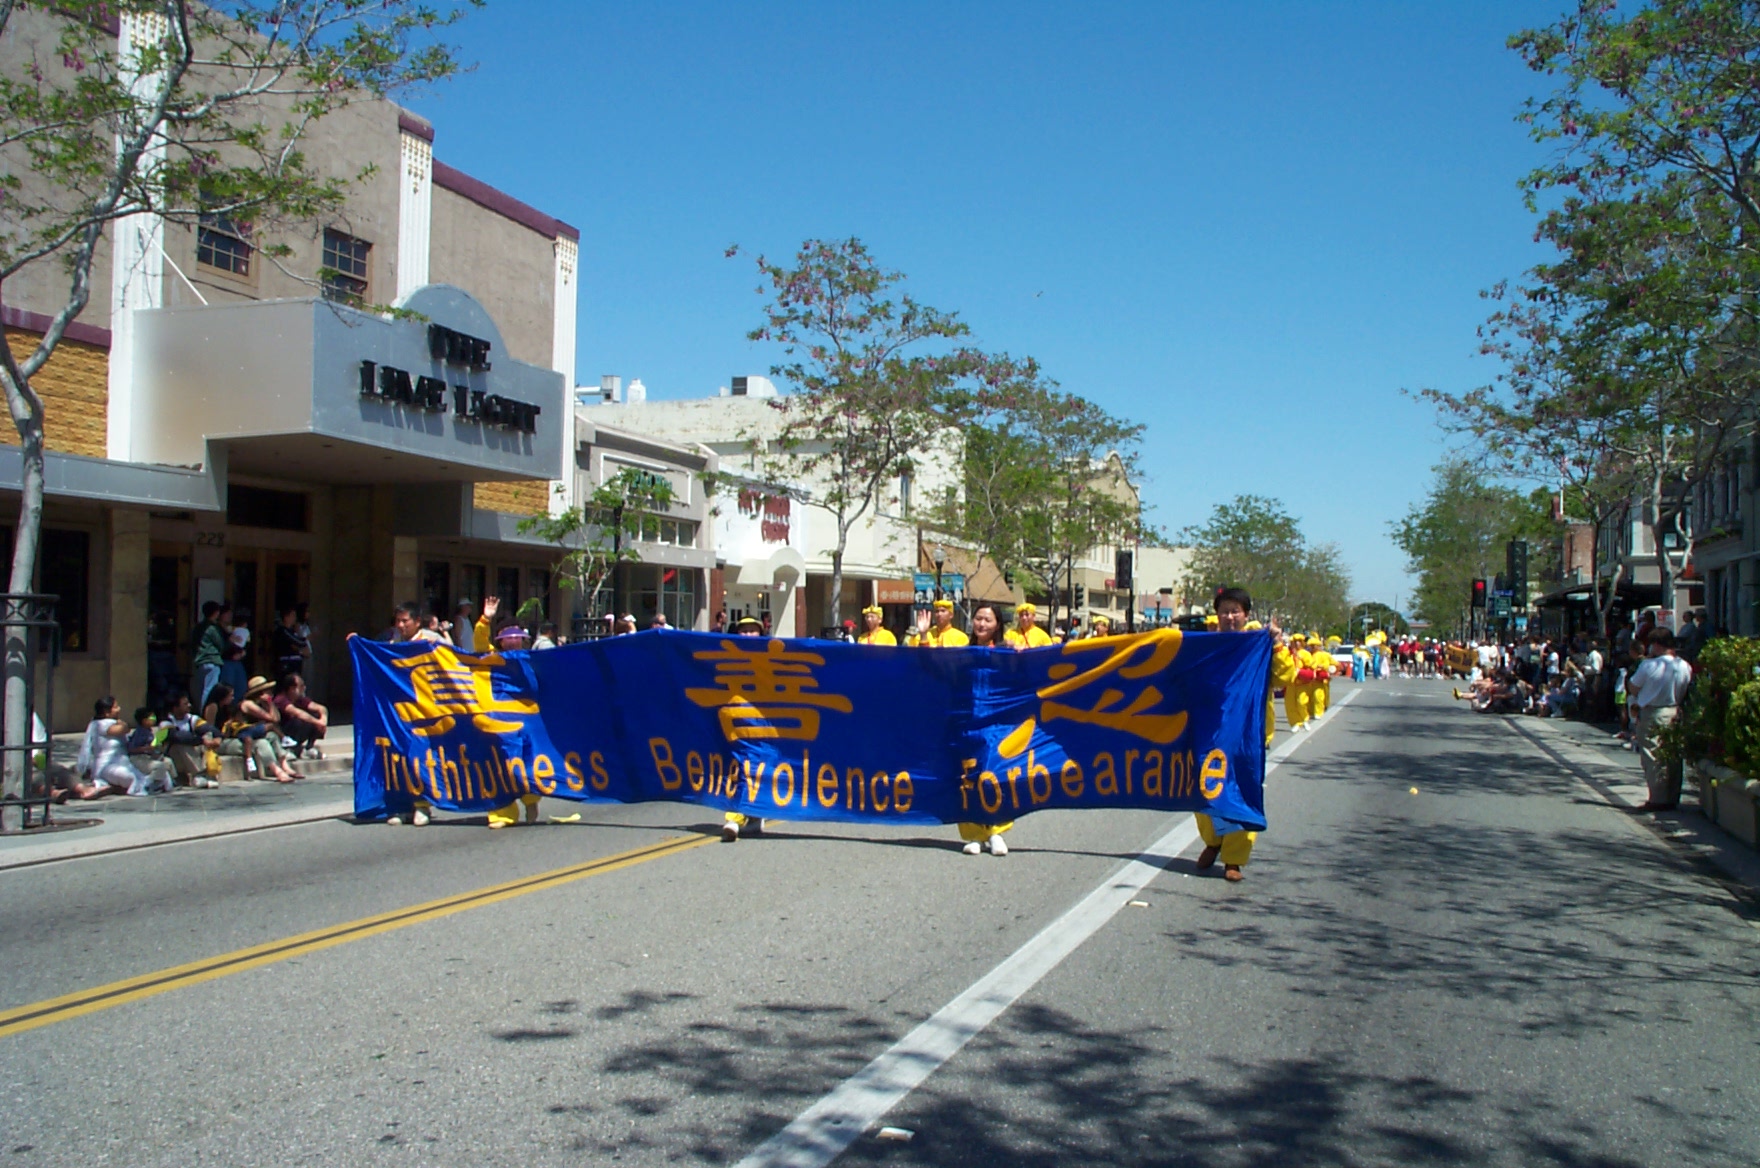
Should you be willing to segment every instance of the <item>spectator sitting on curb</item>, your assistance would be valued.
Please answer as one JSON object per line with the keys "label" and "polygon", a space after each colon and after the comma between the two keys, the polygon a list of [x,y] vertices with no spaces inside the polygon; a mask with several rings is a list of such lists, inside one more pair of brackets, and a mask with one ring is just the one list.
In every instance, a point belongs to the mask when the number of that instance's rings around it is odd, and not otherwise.
{"label": "spectator sitting on curb", "polygon": [[296,781],[304,777],[289,766],[281,740],[279,717],[270,696],[275,684],[262,676],[250,679],[243,697],[229,709],[223,729],[229,737],[243,745],[259,779],[283,783]]}
{"label": "spectator sitting on curb", "polygon": [[304,758],[307,750],[311,751],[314,757],[322,759],[321,749],[316,745],[328,731],[328,709],[307,697],[303,675],[293,671],[281,679],[276,686],[274,705],[278,714],[285,745],[291,743],[290,747],[296,758]]}
{"label": "spectator sitting on curb", "polygon": [[214,777],[208,773],[205,757],[206,749],[218,750],[219,740],[214,728],[194,713],[188,694],[178,693],[173,695],[167,714],[167,742],[166,753],[176,775],[186,780],[195,788],[209,788],[217,785]]}
{"label": "spectator sitting on curb", "polygon": [[78,778],[68,787],[72,794],[82,800],[95,799],[111,791],[123,791],[132,796],[143,796],[157,792],[169,792],[173,786],[169,765],[156,759],[148,770],[141,770],[130,757],[125,742],[130,730],[120,719],[120,707],[114,698],[106,696],[94,703],[95,717],[88,727],[80,749],[77,765]]}

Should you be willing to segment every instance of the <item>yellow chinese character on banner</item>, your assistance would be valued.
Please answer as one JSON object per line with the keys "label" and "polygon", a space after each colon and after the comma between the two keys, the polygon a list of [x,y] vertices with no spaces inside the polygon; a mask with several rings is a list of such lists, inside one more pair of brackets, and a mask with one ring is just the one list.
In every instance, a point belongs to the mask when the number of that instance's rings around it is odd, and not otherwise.
{"label": "yellow chinese character on banner", "polygon": [[394,703],[397,714],[416,736],[440,736],[452,730],[458,719],[468,717],[477,730],[487,733],[505,733],[521,729],[522,722],[508,720],[500,715],[524,717],[538,714],[538,702],[518,697],[496,697],[493,688],[494,671],[507,663],[498,653],[462,654],[451,647],[437,644],[430,652],[393,661],[393,667],[408,670],[415,701]]}
{"label": "yellow chinese character on banner", "polygon": [[[1132,682],[1156,674],[1170,664],[1180,648],[1183,633],[1178,629],[1159,629],[1144,634],[1097,638],[1066,643],[1063,655],[1104,652],[1107,657],[1082,670],[1076,664],[1059,662],[1048,670],[1051,683],[1035,691],[1041,702],[1039,722],[1066,720],[1124,732],[1163,746],[1173,743],[1183,732],[1188,719],[1187,713],[1150,713],[1164,700],[1161,691],[1152,684],[1141,687],[1127,705],[1119,707],[1126,697],[1125,689],[1105,685],[1094,698],[1081,704],[1060,700],[1110,677]],[[1024,750],[1033,733],[1034,719],[1029,719],[998,744],[1002,757],[1012,757]]]}
{"label": "yellow chinese character on banner", "polygon": [[820,693],[811,667],[825,664],[822,656],[806,651],[788,651],[783,641],[775,638],[762,645],[747,641],[722,640],[720,650],[694,653],[694,659],[715,662],[714,688],[689,688],[684,692],[691,701],[703,708],[718,708],[718,717],[726,739],[787,739],[815,741],[819,732],[821,708],[848,714],[854,709],[847,696]]}

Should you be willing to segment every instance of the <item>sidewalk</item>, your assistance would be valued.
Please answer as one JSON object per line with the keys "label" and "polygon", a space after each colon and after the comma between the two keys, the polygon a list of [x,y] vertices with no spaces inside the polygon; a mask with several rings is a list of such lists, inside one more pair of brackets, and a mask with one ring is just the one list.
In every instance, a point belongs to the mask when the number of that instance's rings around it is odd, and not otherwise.
{"label": "sidewalk", "polygon": [[[1645,802],[1648,794],[1639,758],[1614,737],[1614,728],[1571,720],[1504,715],[1511,728],[1583,779],[1612,805],[1630,811]],[[1760,891],[1760,853],[1716,826],[1701,813],[1697,785],[1689,779],[1684,785],[1679,809],[1674,812],[1634,815],[1634,819],[1653,828],[1690,863],[1714,869],[1723,879],[1745,886],[1750,899]]]}
{"label": "sidewalk", "polygon": [[[288,784],[255,781],[231,782],[209,789],[180,788],[169,794],[130,798],[116,795],[88,802],[72,802],[52,807],[52,822],[57,825],[88,821],[92,826],[0,838],[0,871],[36,864],[349,816],[353,810],[353,727],[333,727],[322,743],[323,760],[305,759],[297,767],[309,776],[305,781]],[[81,734],[56,735],[52,758],[71,766],[78,753]]]}

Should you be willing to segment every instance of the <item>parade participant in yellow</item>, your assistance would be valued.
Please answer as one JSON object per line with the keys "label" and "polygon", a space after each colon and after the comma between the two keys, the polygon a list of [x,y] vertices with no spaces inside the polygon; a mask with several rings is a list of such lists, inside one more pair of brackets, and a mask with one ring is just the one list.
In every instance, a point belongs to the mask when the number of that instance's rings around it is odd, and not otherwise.
{"label": "parade participant in yellow", "polygon": [[864,629],[856,638],[856,643],[873,646],[897,646],[897,640],[893,633],[882,627],[883,611],[879,606],[873,605],[862,609]]}
{"label": "parade participant in yellow", "polygon": [[1015,609],[1016,625],[1005,633],[1005,640],[1008,645],[1018,649],[1043,647],[1052,644],[1052,640],[1048,633],[1036,624],[1036,608],[1031,602],[1024,602]]}
{"label": "parade participant in yellow", "polygon": [[[1193,817],[1205,846],[1196,861],[1198,871],[1209,870],[1219,858],[1223,861],[1225,879],[1236,883],[1244,878],[1242,870],[1250,858],[1257,832],[1247,831],[1219,832],[1211,816],[1200,812]],[[1251,610],[1251,596],[1241,588],[1225,588],[1218,593],[1214,602],[1219,632],[1243,632],[1258,624],[1248,620]],[[1275,714],[1270,691],[1278,685],[1284,686],[1287,694],[1290,686],[1294,684],[1297,668],[1294,658],[1282,642],[1274,621],[1271,633],[1280,639],[1274,651],[1267,687],[1266,702],[1265,742],[1268,747],[1275,729]]]}
{"label": "parade participant in yellow", "polygon": [[[1009,644],[995,606],[987,603],[978,605],[973,611],[971,618],[972,634],[969,642],[973,647],[1018,650],[1022,646]],[[988,846],[990,853],[998,857],[1008,854],[1008,846],[1001,836],[1014,826],[1012,821],[993,826],[959,822],[958,828],[961,839],[965,841],[962,849],[965,854],[977,856]]]}
{"label": "parade participant in yellow", "polygon": [[1220,626],[1219,619],[1214,613],[1205,615],[1204,622],[1205,631],[1219,631]]}
{"label": "parade participant in yellow", "polygon": [[911,645],[922,647],[962,647],[969,644],[969,637],[952,624],[953,603],[950,599],[942,598],[934,601],[932,607],[932,616],[928,613],[919,614],[917,631],[910,641]]}
{"label": "parade participant in yellow", "polygon": [[[487,822],[489,829],[498,829],[517,824],[519,817],[519,807],[523,806],[525,824],[537,824],[540,818],[539,807],[540,799],[538,795],[528,793],[488,812]],[[527,632],[518,623],[510,623],[497,634],[494,647],[503,651],[526,649]],[[489,597],[484,601],[485,617],[478,621],[476,632],[478,645],[487,645],[487,639],[483,626],[498,608],[497,597]]]}
{"label": "parade participant in yellow", "polygon": [[[1330,702],[1330,682],[1336,666],[1336,661],[1325,645],[1319,644],[1311,654],[1315,678],[1310,700],[1312,718],[1318,719],[1325,714]],[[1317,642],[1317,638],[1310,634],[1310,642]]]}
{"label": "parade participant in yellow", "polygon": [[1313,668],[1312,659],[1305,646],[1305,637],[1297,632],[1289,636],[1289,651],[1296,666],[1297,673],[1284,687],[1284,703],[1286,718],[1293,733],[1306,730],[1310,715]]}
{"label": "parade participant in yellow", "polygon": [[[749,817],[741,813],[729,811],[724,813],[722,836],[723,842],[737,842],[745,828],[745,835],[762,835],[764,821],[760,818]],[[764,631],[762,621],[748,615],[740,617],[735,623],[733,631],[740,636],[762,636]]]}
{"label": "parade participant in yellow", "polygon": [[1104,615],[1092,615],[1090,619],[1090,638],[1098,638],[1111,635],[1111,619]]}

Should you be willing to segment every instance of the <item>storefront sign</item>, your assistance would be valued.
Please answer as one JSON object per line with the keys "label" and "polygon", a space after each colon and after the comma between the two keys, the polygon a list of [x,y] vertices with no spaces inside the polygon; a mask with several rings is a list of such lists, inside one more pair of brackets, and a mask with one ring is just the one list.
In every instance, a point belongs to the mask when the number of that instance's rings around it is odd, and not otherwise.
{"label": "storefront sign", "polygon": [[916,598],[912,580],[882,580],[876,582],[876,603],[881,605],[892,604],[912,604]]}
{"label": "storefront sign", "polygon": [[790,538],[791,502],[787,496],[773,496],[749,489],[743,489],[739,492],[738,503],[741,514],[749,518],[760,518],[760,538],[767,543],[787,544]]}
{"label": "storefront sign", "polygon": [[[437,377],[425,375],[412,376],[408,371],[364,359],[360,364],[360,395],[432,413],[445,414],[449,389],[455,417],[524,433],[535,433],[540,406],[471,388],[467,385],[449,385]],[[488,373],[491,342],[436,324],[428,325],[428,350],[433,359],[471,372]],[[786,511],[783,530],[786,539]]]}

